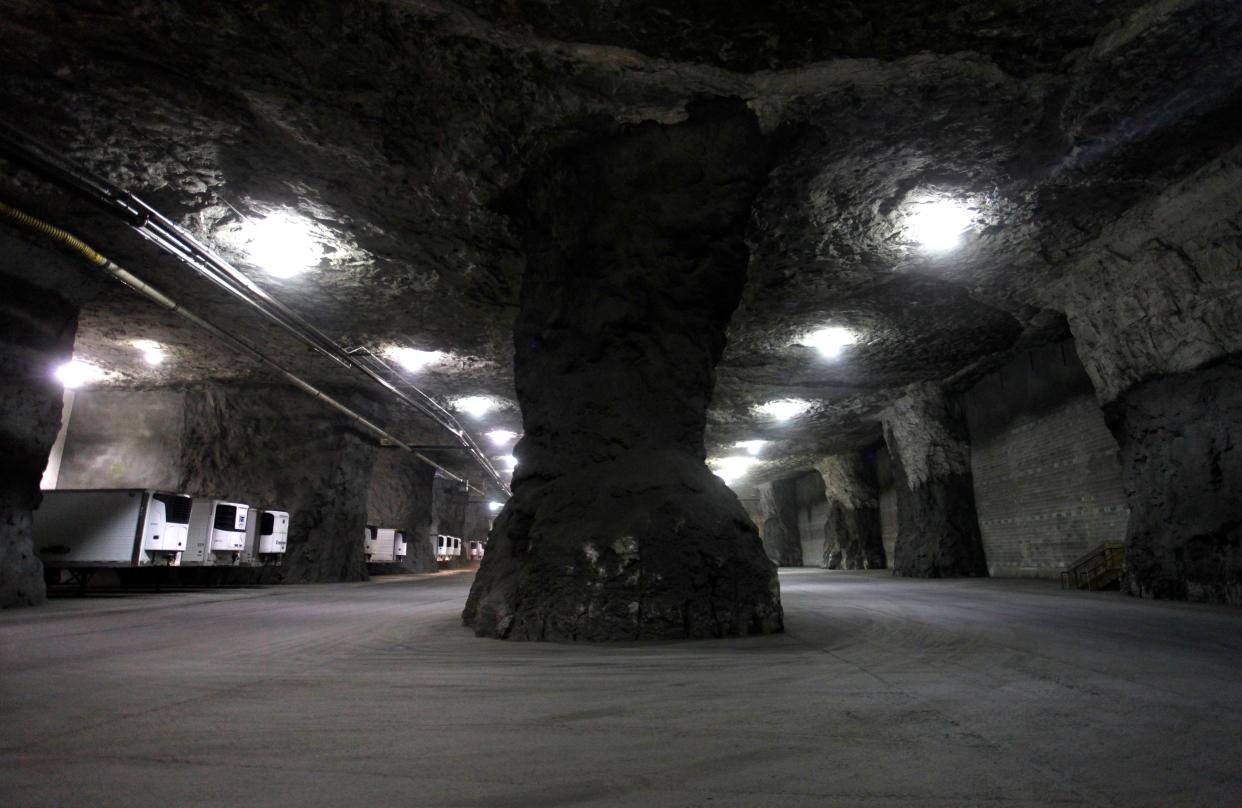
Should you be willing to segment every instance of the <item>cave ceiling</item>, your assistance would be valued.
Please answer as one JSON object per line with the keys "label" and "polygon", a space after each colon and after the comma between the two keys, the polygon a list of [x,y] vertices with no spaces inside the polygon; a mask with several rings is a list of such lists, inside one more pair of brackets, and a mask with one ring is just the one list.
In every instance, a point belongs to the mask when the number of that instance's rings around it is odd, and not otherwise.
{"label": "cave ceiling", "polygon": [[[1242,8],[1235,2],[1012,0],[1000,2],[652,2],[469,0],[462,2],[116,2],[0,0],[0,99],[6,119],[68,158],[143,198],[229,257],[253,279],[342,345],[380,351],[393,344],[447,354],[414,378],[424,391],[443,400],[484,393],[509,404],[471,427],[521,429],[514,399],[511,336],[525,262],[500,203],[511,188],[564,147],[640,122],[678,123],[696,97],[724,96],[745,99],[765,133],[771,168],[748,224],[749,278],[720,366],[707,437],[709,457],[735,453],[737,440],[769,440],[756,480],[806,468],[818,455],[875,444],[878,413],[903,385],[936,378],[962,389],[1021,345],[1067,337],[1064,320],[1041,306],[1041,292],[1121,213],[1197,170],[1239,141],[1242,117]],[[9,165],[1,187],[5,198],[74,231],[129,269],[308,377],[326,385],[357,384],[357,378],[306,350],[116,222]],[[213,380],[271,381],[268,372],[118,287],[104,284],[81,316],[76,355],[113,371],[108,384],[139,387]],[[246,223],[281,211],[309,224],[320,243],[317,270],[283,280],[247,263]],[[957,250],[931,254],[911,239],[913,211],[935,200],[953,200],[969,211],[970,223]],[[806,333],[828,325],[848,328],[858,339],[833,361],[798,343]],[[754,413],[755,405],[786,397],[811,402],[805,415],[781,424]],[[132,349],[134,338],[162,342],[169,359],[150,369]],[[421,443],[449,443],[415,418],[403,425]]]}

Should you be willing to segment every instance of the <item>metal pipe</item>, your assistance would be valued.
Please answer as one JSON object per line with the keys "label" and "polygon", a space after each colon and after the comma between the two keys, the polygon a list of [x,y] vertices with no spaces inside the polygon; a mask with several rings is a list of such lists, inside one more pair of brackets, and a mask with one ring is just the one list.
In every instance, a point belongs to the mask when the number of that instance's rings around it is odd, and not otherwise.
{"label": "metal pipe", "polygon": [[[164,293],[104,256],[80,239],[65,231],[0,201],[0,217],[29,231],[50,239],[65,248],[81,256],[110,276],[168,311],[173,312],[219,339],[231,347],[274,370],[290,383],[307,394],[344,414],[387,443],[407,451],[452,479],[470,485],[467,481],[434,461],[344,404],[293,373],[240,338],[224,330],[181,305]],[[480,494],[486,496],[486,491],[470,486]]]}

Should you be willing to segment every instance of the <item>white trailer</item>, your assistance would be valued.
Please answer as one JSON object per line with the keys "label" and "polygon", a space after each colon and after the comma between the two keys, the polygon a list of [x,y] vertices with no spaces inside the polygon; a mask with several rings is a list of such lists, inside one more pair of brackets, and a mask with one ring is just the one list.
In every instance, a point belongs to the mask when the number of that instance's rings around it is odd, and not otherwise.
{"label": "white trailer", "polygon": [[448,561],[461,556],[462,547],[460,538],[442,534],[438,534],[436,538],[436,559],[441,562]]}
{"label": "white trailer", "polygon": [[289,526],[289,514],[283,511],[271,510],[258,510],[252,509],[249,515],[246,533],[246,548],[244,558],[248,562],[258,564],[280,564],[282,555],[286,552]]}
{"label": "white trailer", "polygon": [[47,569],[99,567],[177,566],[188,542],[187,532],[191,509],[191,498],[185,495],[141,489],[107,489],[79,490],[58,489],[43,492],[43,499],[33,518],[35,551]]}
{"label": "white trailer", "polygon": [[371,562],[376,554],[380,553],[379,528],[373,525],[368,525],[365,527],[364,548],[364,557],[367,562]]}
{"label": "white trailer", "polygon": [[401,559],[406,557],[408,553],[408,548],[406,536],[404,530],[394,530],[394,558]]}
{"label": "white trailer", "polygon": [[231,565],[240,562],[246,547],[246,530],[249,511],[249,505],[208,498],[195,498],[191,510],[186,549],[182,557],[182,565]]}
{"label": "white trailer", "polygon": [[368,530],[367,558],[368,563],[393,563],[400,557],[404,557],[406,553],[406,544],[403,531],[392,528],[378,528],[373,531]]}

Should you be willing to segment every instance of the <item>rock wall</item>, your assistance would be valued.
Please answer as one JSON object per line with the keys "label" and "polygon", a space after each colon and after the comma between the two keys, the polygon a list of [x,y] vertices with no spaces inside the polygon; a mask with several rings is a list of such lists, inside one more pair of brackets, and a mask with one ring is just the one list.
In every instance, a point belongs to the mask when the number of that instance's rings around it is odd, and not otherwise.
{"label": "rock wall", "polygon": [[489,550],[474,582],[463,618],[479,635],[531,639],[593,640],[708,637],[779,631],[783,625],[776,572],[738,498],[705,466],[704,428],[727,326],[746,279],[748,252],[743,237],[753,198],[766,174],[765,146],[755,118],[741,101],[692,103],[684,123],[633,125],[560,153],[530,175],[510,204],[527,259],[515,332],[515,377],[524,426],[512,496],[496,521]]}
{"label": "rock wall", "polygon": [[[363,538],[367,518],[367,494],[377,449],[370,438],[359,433],[347,418],[294,388],[283,386],[233,386],[206,384],[188,388],[180,454],[182,475],[177,489],[198,496],[214,496],[290,512],[288,548],[282,565],[268,572],[278,580],[289,583],[366,580]],[[355,393],[335,393],[348,405],[374,417],[372,402]]]}
{"label": "rock wall", "polygon": [[371,565],[373,571],[417,573],[436,571],[435,550],[431,532],[435,473],[434,468],[403,451],[396,449],[380,449],[371,474],[367,497],[367,523],[382,527],[398,528],[405,531],[407,542],[407,556],[394,565]]}
{"label": "rock wall", "polygon": [[966,426],[959,407],[949,399],[938,384],[926,383],[911,386],[882,413],[884,436],[891,460],[898,505],[898,532],[892,566],[895,574],[914,577],[982,576],[988,574],[976,513],[970,466],[970,451]]}
{"label": "rock wall", "polygon": [[182,478],[181,440],[185,425],[186,391],[182,389],[154,390],[128,390],[97,389],[77,391],[69,421],[57,487],[63,489],[86,488],[153,488],[175,491]]}
{"label": "rock wall", "polygon": [[58,295],[10,277],[3,276],[4,294],[0,296],[0,483],[0,608],[37,605],[46,599],[42,565],[33,552],[31,513],[41,501],[39,483],[61,423],[63,388],[53,375],[55,367],[71,359],[78,312],[77,306]]}
{"label": "rock wall", "polygon": [[1105,542],[1121,543],[1125,539],[1128,508],[1122,486],[1117,444],[1107,427],[1089,379],[1078,358],[1072,340],[1030,348],[976,384],[962,399],[971,438],[971,468],[981,533],[990,575],[1059,578],[1061,571],[1090,550]]}
{"label": "rock wall", "polygon": [[886,557],[881,535],[879,504],[879,489],[874,455],[851,453],[825,457],[816,464],[816,470],[823,481],[824,497],[829,507],[824,528],[825,540],[823,565],[830,569],[882,569],[886,567]]}
{"label": "rock wall", "polygon": [[1242,357],[1234,356],[1212,366],[1148,382],[1126,392],[1109,409],[1110,426],[1120,445],[1126,495],[1130,508],[1126,562],[1126,588],[1133,595],[1242,605],[1242,448]]}
{"label": "rock wall", "polygon": [[881,540],[887,562],[891,566],[895,557],[895,552],[898,529],[897,493],[892,468],[892,463],[887,447],[881,445],[875,449]]}
{"label": "rock wall", "polygon": [[796,476],[760,484],[757,488],[760,498],[760,511],[763,515],[762,545],[768,558],[777,566],[803,566],[801,537],[799,529],[799,507]]}

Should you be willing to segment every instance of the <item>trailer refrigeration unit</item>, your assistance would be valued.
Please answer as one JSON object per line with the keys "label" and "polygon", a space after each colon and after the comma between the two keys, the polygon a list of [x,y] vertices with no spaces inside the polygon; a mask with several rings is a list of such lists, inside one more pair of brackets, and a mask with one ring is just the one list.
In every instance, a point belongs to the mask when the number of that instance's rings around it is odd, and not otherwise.
{"label": "trailer refrigeration unit", "polygon": [[364,559],[369,564],[380,549],[379,534],[379,527],[372,525],[365,526],[364,547]]}
{"label": "trailer refrigeration unit", "polygon": [[182,557],[182,564],[208,566],[239,564],[246,545],[246,531],[249,507],[244,504],[205,498],[194,498],[190,516],[186,550]]}
{"label": "trailer refrigeration unit", "polygon": [[394,538],[394,551],[393,549],[394,558],[398,560],[405,558],[408,553],[408,547],[405,532],[402,530],[393,530]]}
{"label": "trailer refrigeration unit", "polygon": [[178,566],[188,542],[188,528],[191,510],[191,498],[183,495],[142,489],[61,490],[43,491],[42,504],[33,514],[35,550],[48,572],[63,569],[105,567]]}
{"label": "trailer refrigeration unit", "polygon": [[[401,532],[392,528],[377,528],[373,533],[369,530],[368,535],[375,537],[368,540],[367,549],[367,563],[393,563],[396,559],[396,535]],[[404,541],[401,542],[404,548]]]}
{"label": "trailer refrigeration unit", "polygon": [[247,562],[262,565],[279,565],[287,548],[287,539],[289,527],[289,514],[283,511],[271,510],[252,510],[248,516],[248,523],[246,531],[246,550],[244,558]]}

